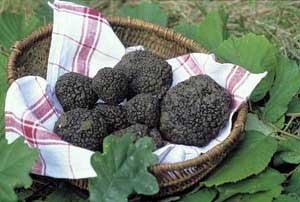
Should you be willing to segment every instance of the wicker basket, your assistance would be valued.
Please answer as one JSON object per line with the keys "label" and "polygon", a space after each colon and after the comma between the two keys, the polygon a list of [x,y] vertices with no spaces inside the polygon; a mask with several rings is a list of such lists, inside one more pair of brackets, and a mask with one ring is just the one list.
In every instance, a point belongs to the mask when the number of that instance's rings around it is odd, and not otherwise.
{"label": "wicker basket", "polygon": [[[247,111],[247,107],[245,104],[238,112],[234,122],[232,130],[227,139],[206,153],[194,159],[178,163],[170,164],[160,164],[150,168],[151,172],[156,176],[160,186],[160,191],[158,196],[164,196],[176,193],[184,190],[194,185],[210,173],[240,141],[243,136],[244,124],[246,120]],[[115,17],[107,17],[113,28],[113,29],[125,46],[142,45],[147,49],[165,58],[170,58],[191,52],[208,52],[206,50],[193,41],[184,37],[170,29],[135,19]],[[26,75],[37,75],[45,78],[51,37],[52,25],[47,25],[21,41],[16,42],[13,48],[9,59],[7,73],[8,84],[10,84],[16,79]],[[72,183],[84,189],[88,189],[88,180],[72,180]]]}

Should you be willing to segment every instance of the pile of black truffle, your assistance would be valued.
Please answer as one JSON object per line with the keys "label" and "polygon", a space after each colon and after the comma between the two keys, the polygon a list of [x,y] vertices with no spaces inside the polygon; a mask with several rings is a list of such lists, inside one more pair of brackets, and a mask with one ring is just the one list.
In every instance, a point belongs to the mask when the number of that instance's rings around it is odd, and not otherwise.
{"label": "pile of black truffle", "polygon": [[194,76],[182,82],[171,88],[173,78],[171,66],[162,58],[148,51],[135,51],[124,55],[118,64],[113,68],[108,67],[100,69],[93,79],[77,73],[66,73],[58,79],[55,88],[56,95],[65,112],[59,118],[55,124],[54,130],[62,139],[74,145],[95,151],[102,150],[101,146],[104,138],[109,135],[121,136],[127,133],[135,133],[137,138],[147,136],[153,138],[157,148],[164,146],[167,142],[187,145],[204,146],[214,139],[229,117],[231,101],[231,96],[227,91],[208,76],[204,75]]}

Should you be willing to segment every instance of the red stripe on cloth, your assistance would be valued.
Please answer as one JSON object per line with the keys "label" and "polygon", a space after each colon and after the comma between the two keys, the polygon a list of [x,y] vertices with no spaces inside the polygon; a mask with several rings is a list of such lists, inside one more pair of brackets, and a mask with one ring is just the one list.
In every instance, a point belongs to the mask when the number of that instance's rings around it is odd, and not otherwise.
{"label": "red stripe on cloth", "polygon": [[42,175],[43,165],[42,161],[40,157],[41,156],[39,156],[36,163],[33,168],[32,171],[35,175],[36,174]]}
{"label": "red stripe on cloth", "polygon": [[18,134],[20,136],[24,137],[28,144],[32,147],[34,147],[33,144],[44,145],[49,146],[58,145],[62,146],[69,145],[69,143],[64,142],[60,140],[56,142],[52,142],[48,141],[49,142],[43,142],[39,140],[38,142],[37,142],[30,138],[26,137],[22,131],[19,131],[15,128],[9,127],[5,127],[5,131],[8,132],[10,132]]}
{"label": "red stripe on cloth", "polygon": [[[18,130],[21,134],[25,135],[25,138],[32,142],[40,144],[55,144],[66,145],[66,143],[62,141],[60,137],[54,133],[50,131],[39,125],[35,125],[34,122],[27,121],[23,122],[19,119],[13,115],[7,113],[6,115],[5,113],[6,128],[9,129],[13,128],[14,129]],[[37,130],[38,138],[34,140],[31,130],[31,128],[36,128]],[[28,131],[28,133],[25,132]],[[25,129],[26,131],[23,130]]]}
{"label": "red stripe on cloth", "polygon": [[46,175],[47,168],[47,164],[42,154],[41,153],[40,151],[39,155],[40,157],[43,170],[42,171],[42,175]]}
{"label": "red stripe on cloth", "polygon": [[27,109],[27,110],[23,112],[21,118],[19,119],[20,121],[22,130],[21,130],[24,135],[25,139],[32,140],[32,142],[31,142],[33,147],[37,147],[36,142],[35,132],[34,134],[32,131],[33,126],[34,128],[35,122],[31,122],[33,123],[32,125],[28,125],[26,124],[27,120],[34,120],[38,121],[35,116],[31,113],[31,110]]}
{"label": "red stripe on cloth", "polygon": [[5,116],[8,120],[7,124],[5,125],[8,125],[12,122],[8,121],[10,120],[10,118],[12,118],[22,126],[22,123],[29,125],[33,125],[35,123],[33,122],[28,120],[24,120],[24,122],[22,122],[22,120],[13,113],[11,112],[6,111],[5,114]]}
{"label": "red stripe on cloth", "polygon": [[234,87],[233,92],[234,93],[244,84],[249,77],[250,75],[251,74],[247,71],[245,75],[243,77],[241,81]]}
{"label": "red stripe on cloth", "polygon": [[85,13],[95,17],[98,17],[98,11],[97,11],[93,9],[89,9],[86,7],[77,5],[73,5],[60,3],[55,3],[56,8],[60,9],[64,9],[80,13]]}
{"label": "red stripe on cloth", "polygon": [[[47,103],[47,106],[48,104],[55,113],[58,118],[60,116],[60,112],[54,107],[56,106],[53,106],[49,99],[47,92],[46,94],[43,94],[43,96],[45,99]],[[42,91],[46,89],[43,89],[40,83],[37,79],[36,77],[35,79],[39,86],[41,90]]]}
{"label": "red stripe on cloth", "polygon": [[96,46],[94,47],[87,46],[79,41],[65,34],[54,32],[52,34],[63,36],[75,42],[80,45],[84,46],[88,48],[90,48],[99,53],[106,56],[116,60],[119,61],[120,61],[120,59],[113,56],[107,54],[97,49]]}
{"label": "red stripe on cloth", "polygon": [[83,43],[82,44],[84,33],[85,35],[85,29],[86,19],[88,18],[84,17],[83,19],[83,23],[81,27],[81,34],[80,39],[78,44],[80,45],[78,46],[77,47],[77,48],[73,57],[72,66],[72,72],[74,72],[74,69],[75,71],[77,65],[76,63],[78,59],[77,60],[78,54],[81,48]]}
{"label": "red stripe on cloth", "polygon": [[[36,121],[33,126],[34,127],[30,127],[32,128],[32,132],[34,139],[33,141],[37,142],[36,143],[36,148],[39,149],[40,144],[38,144],[37,133],[37,128],[40,124],[40,121]],[[46,172],[44,172],[45,170],[44,171],[46,164],[46,162],[45,162],[43,157],[41,153],[40,151],[39,156],[42,161],[41,162],[43,170],[43,173],[41,174],[45,175]]]}
{"label": "red stripe on cloth", "polygon": [[244,103],[244,100],[240,100],[239,98],[234,97],[233,104],[233,108],[239,108],[241,105],[242,104]]}
{"label": "red stripe on cloth", "polygon": [[98,21],[93,20],[89,19],[87,25],[87,30],[84,32],[86,33],[84,41],[84,45],[81,49],[77,60],[77,72],[82,74],[88,76],[86,71],[89,67],[88,68],[88,63],[90,60],[90,53],[95,51],[92,50],[94,49],[84,47],[95,47],[93,46],[97,38],[97,34],[101,34],[96,32],[98,25]]}
{"label": "red stripe on cloth", "polygon": [[236,94],[235,93],[234,97],[241,100],[243,100],[245,99],[240,96]]}
{"label": "red stripe on cloth", "polygon": [[75,177],[72,166],[71,162],[70,151],[70,145],[68,145],[68,161],[71,173],[73,178],[75,178]]}
{"label": "red stripe on cloth", "polygon": [[227,89],[228,89],[229,83],[230,78],[232,77],[233,73],[237,67],[238,66],[233,66],[230,71],[226,78],[225,87]]}
{"label": "red stripe on cloth", "polygon": [[[188,54],[189,56],[186,61],[186,63],[189,68],[190,69],[191,69],[194,74],[197,75],[203,74],[201,67],[197,62],[196,59],[193,58],[192,54]],[[182,57],[184,57],[188,56],[186,55],[184,56]]]}
{"label": "red stripe on cloth", "polygon": [[41,96],[34,104],[27,108],[30,110],[32,110],[42,103],[44,100],[44,96]]}
{"label": "red stripe on cloth", "polygon": [[[184,58],[183,56],[179,57],[176,57],[176,59],[180,64],[180,65],[178,69],[181,67],[183,67],[185,70],[189,75],[189,76],[193,76],[192,75],[189,70],[189,68],[188,68],[183,64],[185,64],[187,59],[189,58],[187,57]],[[188,53],[187,55],[189,55]]]}
{"label": "red stripe on cloth", "polygon": [[65,71],[70,72],[70,70],[62,66],[62,65],[51,62],[48,63],[59,68],[63,69]]}
{"label": "red stripe on cloth", "polygon": [[45,116],[41,118],[40,122],[43,123],[46,121],[55,114],[55,112],[52,108]]}
{"label": "red stripe on cloth", "polygon": [[[88,60],[87,66],[89,67],[90,65],[90,64],[92,57],[93,56],[97,46],[98,46],[98,45],[100,38],[102,30],[102,23],[97,23],[98,26],[96,27],[99,27],[99,31],[96,32],[96,39],[94,45],[93,43],[93,48],[90,50],[92,50]],[[90,68],[88,68],[86,68],[86,75],[90,76],[89,75],[89,72]],[[97,29],[98,28],[94,29],[97,30]]]}
{"label": "red stripe on cloth", "polygon": [[74,5],[70,5],[59,3],[57,4],[56,2],[54,9],[57,9],[55,10],[69,13],[85,17],[87,17],[94,20],[100,21],[108,25],[109,25],[108,21],[104,18],[100,12],[94,9],[85,7],[83,6]]}
{"label": "red stripe on cloth", "polygon": [[227,86],[227,90],[232,93],[233,93],[233,90],[236,86],[243,78],[247,72],[244,68],[239,67],[238,66],[234,72],[233,72],[231,77]]}
{"label": "red stripe on cloth", "polygon": [[76,15],[78,16],[85,17],[92,20],[96,20],[101,22],[109,26],[110,26],[109,22],[105,19],[101,17],[102,18],[96,18],[93,16],[91,16],[87,14],[74,12],[69,10],[63,9],[53,8],[59,12],[63,12]]}
{"label": "red stripe on cloth", "polygon": [[42,102],[40,102],[38,106],[37,104],[36,107],[31,110],[30,113],[34,114],[34,115],[38,120],[42,120],[49,112],[50,111],[54,111],[53,107],[51,106],[47,100],[46,96],[44,94]]}

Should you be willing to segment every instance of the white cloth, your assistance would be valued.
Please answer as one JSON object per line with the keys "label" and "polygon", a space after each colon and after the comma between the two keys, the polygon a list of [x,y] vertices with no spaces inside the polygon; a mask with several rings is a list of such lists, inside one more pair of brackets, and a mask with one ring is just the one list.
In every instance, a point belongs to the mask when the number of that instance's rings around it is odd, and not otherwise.
{"label": "white cloth", "polygon": [[[106,19],[97,11],[86,7],[63,1],[55,1],[52,6],[54,10],[54,21],[51,46],[48,62],[47,80],[36,76],[27,76],[19,79],[12,84],[7,93],[5,110],[6,130],[6,138],[11,142],[20,136],[25,137],[25,141],[32,147],[39,149],[40,153],[38,161],[32,172],[36,174],[60,178],[78,179],[82,178],[95,177],[96,175],[90,163],[90,157],[94,152],[71,145],[61,140],[53,131],[54,124],[62,112],[62,108],[55,97],[54,86],[59,76],[71,71],[93,77],[100,68],[107,67],[113,67],[127,51],[142,50],[143,46],[131,47],[126,50],[122,43],[114,33]],[[215,61],[214,54],[193,53],[166,60],[172,66],[174,82],[172,86],[187,79],[191,76],[201,74],[207,74],[232,94],[234,104],[231,110],[230,120],[220,132],[217,138],[204,147],[198,147],[170,144],[154,152],[159,158],[161,163],[171,163],[184,161],[196,157],[202,153],[206,152],[221,142],[229,135],[232,124],[232,116],[242,103],[245,102],[255,87],[267,73],[253,74],[238,65],[230,64],[221,64]]]}

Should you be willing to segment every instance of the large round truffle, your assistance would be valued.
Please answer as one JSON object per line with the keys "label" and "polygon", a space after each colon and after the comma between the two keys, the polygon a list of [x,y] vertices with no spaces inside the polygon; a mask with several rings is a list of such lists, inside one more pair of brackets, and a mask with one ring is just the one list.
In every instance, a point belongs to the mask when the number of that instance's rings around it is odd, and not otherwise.
{"label": "large round truffle", "polygon": [[148,136],[148,137],[152,138],[155,144],[155,149],[161,148],[161,147],[165,145],[165,143],[157,129],[152,129],[150,130],[146,125],[138,124],[134,124],[124,129],[118,130],[111,134],[112,135],[118,136],[122,136],[126,134],[131,133],[136,135],[136,140],[140,138]]}
{"label": "large round truffle", "polygon": [[92,108],[97,100],[97,96],[94,92],[92,88],[92,79],[78,73],[71,72],[63,75],[59,77],[56,83],[55,87],[55,91],[57,98],[65,111],[68,111],[72,109],[79,108]]}
{"label": "large round truffle", "polygon": [[121,60],[115,67],[116,69],[120,69],[126,74],[129,82],[129,98],[130,98],[138,94],[145,93],[153,93],[157,94],[164,95],[165,93],[170,87],[172,83],[172,68],[164,59],[157,55],[148,51],[134,51],[127,54],[123,56]]}
{"label": "large round truffle", "polygon": [[126,113],[126,112],[123,106],[121,105],[116,105],[116,106],[104,104],[97,104],[95,108],[94,107],[94,112],[99,114],[99,116],[103,118],[107,124],[107,127],[108,133],[128,127],[130,125],[127,120]]}
{"label": "large round truffle", "polygon": [[116,105],[123,101],[126,97],[128,93],[128,84],[126,75],[121,71],[117,69],[106,67],[99,70],[93,79],[92,84],[93,88],[96,93],[102,100],[108,104],[115,105]]}
{"label": "large round truffle", "polygon": [[194,76],[189,79],[178,84],[169,90],[163,99],[161,107],[160,130],[164,139],[168,140],[174,143],[198,146],[206,146],[212,139],[216,137],[219,131],[224,125],[229,116],[230,111],[231,97],[227,91],[207,75],[200,75],[198,76]]}
{"label": "large round truffle", "polygon": [[139,94],[134,97],[131,99],[125,104],[125,108],[127,113],[127,117],[128,121],[132,124],[138,123],[147,125],[149,127],[155,127],[158,125],[160,116],[160,102],[158,97],[149,93],[147,94]]}
{"label": "large round truffle", "polygon": [[61,137],[61,139],[74,145],[91,150],[96,151],[101,150],[101,147],[103,139],[107,134],[106,125],[105,121],[99,115],[94,113],[90,110],[86,109],[79,108],[63,113],[59,118],[55,124],[54,132]]}

